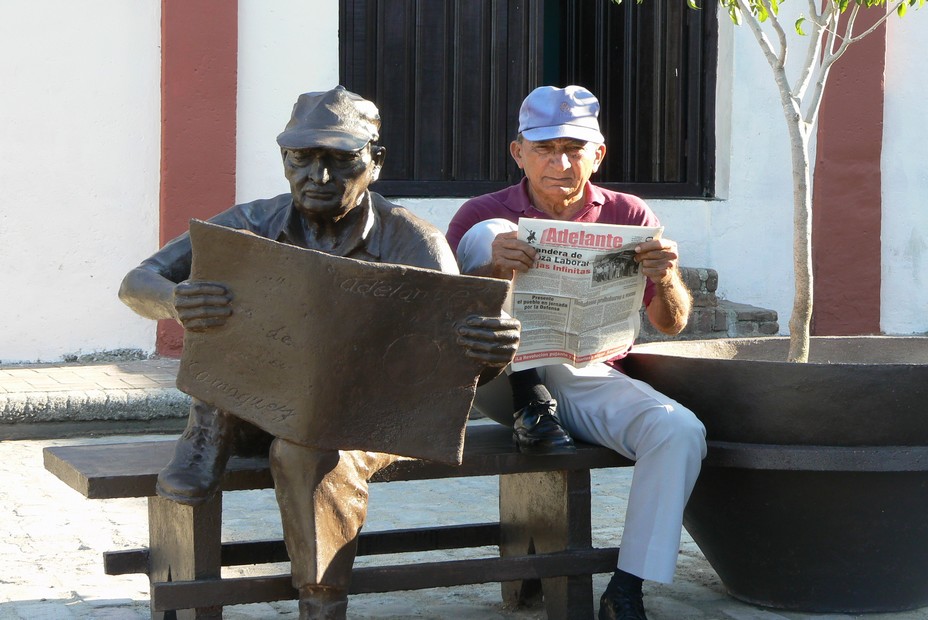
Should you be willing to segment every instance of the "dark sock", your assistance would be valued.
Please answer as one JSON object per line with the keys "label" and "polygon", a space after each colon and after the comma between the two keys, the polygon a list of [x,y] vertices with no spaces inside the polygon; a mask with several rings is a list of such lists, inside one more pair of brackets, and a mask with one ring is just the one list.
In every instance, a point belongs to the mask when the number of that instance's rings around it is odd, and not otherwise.
{"label": "dark sock", "polygon": [[553,398],[542,382],[536,369],[528,369],[522,371],[512,372],[508,376],[513,395],[513,399],[514,411],[518,411],[532,402],[544,402]]}
{"label": "dark sock", "polygon": [[617,568],[609,584],[610,586],[614,584],[627,592],[635,592],[640,593],[642,589],[643,580],[637,576],[618,569]]}

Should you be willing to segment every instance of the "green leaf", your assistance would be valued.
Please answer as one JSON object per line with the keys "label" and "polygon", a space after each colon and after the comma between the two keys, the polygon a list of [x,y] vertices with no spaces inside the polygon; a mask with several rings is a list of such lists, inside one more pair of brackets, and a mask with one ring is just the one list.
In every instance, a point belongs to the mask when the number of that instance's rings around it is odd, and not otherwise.
{"label": "green leaf", "polygon": [[742,21],[742,17],[740,8],[735,4],[729,5],[729,14],[731,19],[733,23],[737,26],[741,25]]}
{"label": "green leaf", "polygon": [[752,0],[751,7],[751,11],[758,19],[762,23],[768,19],[769,15],[767,9],[762,0]]}
{"label": "green leaf", "polygon": [[687,0],[687,3],[690,8],[695,10],[699,10],[700,8],[696,0]]}
{"label": "green leaf", "polygon": [[740,8],[739,8],[737,0],[719,0],[719,6],[725,9],[734,25],[739,25],[742,23],[742,17]]}
{"label": "green leaf", "polygon": [[800,17],[796,20],[795,25],[795,31],[801,36],[805,36],[805,33],[802,28],[803,24],[806,20],[805,16],[800,15]]}
{"label": "green leaf", "polygon": [[900,3],[897,9],[897,13],[899,17],[903,17],[906,14],[908,6],[905,2],[901,2],[903,3]]}

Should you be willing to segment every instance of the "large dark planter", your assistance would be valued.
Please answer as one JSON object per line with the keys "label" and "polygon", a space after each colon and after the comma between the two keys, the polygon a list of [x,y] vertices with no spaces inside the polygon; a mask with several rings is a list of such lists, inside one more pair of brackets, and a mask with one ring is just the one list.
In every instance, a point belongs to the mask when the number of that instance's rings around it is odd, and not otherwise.
{"label": "large dark planter", "polygon": [[787,338],[658,343],[637,347],[625,362],[627,371],[691,408],[706,425],[710,450],[685,513],[685,526],[732,596],[748,602],[774,608],[823,612],[899,611],[928,605],[928,338],[846,337],[813,339],[809,364],[786,363]]}

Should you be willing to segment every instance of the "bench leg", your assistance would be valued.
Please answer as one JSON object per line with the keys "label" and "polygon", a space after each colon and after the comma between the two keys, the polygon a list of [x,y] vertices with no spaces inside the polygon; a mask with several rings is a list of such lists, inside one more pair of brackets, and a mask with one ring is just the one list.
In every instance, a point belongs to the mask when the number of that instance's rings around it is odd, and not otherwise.
{"label": "bench leg", "polygon": [[[500,488],[501,556],[509,556],[591,548],[591,498],[589,470],[500,475]],[[542,579],[530,580],[502,583],[503,603],[510,607],[538,604],[542,591],[548,620],[589,619],[593,616],[592,597],[592,575]]]}
{"label": "bench leg", "polygon": [[[217,578],[221,576],[221,530],[222,494],[218,493],[199,506],[188,506],[156,496],[149,498],[150,559],[149,576],[151,583],[178,581],[206,578]],[[152,613],[153,620],[222,620],[222,606]]]}

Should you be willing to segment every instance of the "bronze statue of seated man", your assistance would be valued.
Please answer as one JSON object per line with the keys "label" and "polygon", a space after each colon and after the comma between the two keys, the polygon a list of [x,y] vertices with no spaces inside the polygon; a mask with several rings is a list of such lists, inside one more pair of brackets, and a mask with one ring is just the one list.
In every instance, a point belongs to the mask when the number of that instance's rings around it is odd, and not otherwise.
{"label": "bronze statue of seated man", "polygon": [[[385,148],[377,144],[380,126],[379,112],[374,104],[340,86],[328,91],[302,94],[294,106],[291,120],[277,138],[291,192],[276,197],[237,205],[209,219],[212,223],[247,231],[283,243],[365,261],[392,263],[457,273],[456,259],[439,230],[368,189],[384,165]],[[230,414],[194,398],[186,430],[178,440],[173,459],[158,477],[158,494],[185,504],[201,503],[217,489],[230,454],[270,448],[270,461],[292,569],[293,584],[299,590],[300,619],[346,617],[347,593],[359,532],[366,516],[369,477],[400,457],[378,452],[317,450],[267,435]],[[234,294],[221,282],[189,281],[192,255],[189,233],[174,239],[126,275],[119,293],[123,302],[140,315],[154,319],[174,318],[190,331],[219,330],[235,310]],[[495,317],[474,317],[458,329],[458,340],[468,356],[483,365],[482,380],[496,376],[511,361],[518,343],[518,320]],[[352,372],[346,368],[332,368],[333,373]]]}

